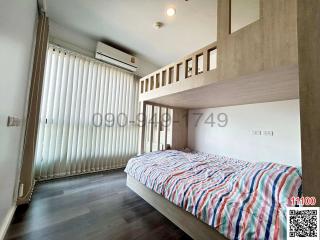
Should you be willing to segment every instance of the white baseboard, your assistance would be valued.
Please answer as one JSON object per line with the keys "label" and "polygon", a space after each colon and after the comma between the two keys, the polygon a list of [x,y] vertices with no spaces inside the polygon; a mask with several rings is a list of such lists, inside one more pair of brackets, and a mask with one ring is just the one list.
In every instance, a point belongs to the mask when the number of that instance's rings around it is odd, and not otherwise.
{"label": "white baseboard", "polygon": [[0,227],[0,240],[3,240],[5,236],[10,224],[16,209],[16,206],[12,206],[9,210],[5,218],[2,223],[2,225]]}

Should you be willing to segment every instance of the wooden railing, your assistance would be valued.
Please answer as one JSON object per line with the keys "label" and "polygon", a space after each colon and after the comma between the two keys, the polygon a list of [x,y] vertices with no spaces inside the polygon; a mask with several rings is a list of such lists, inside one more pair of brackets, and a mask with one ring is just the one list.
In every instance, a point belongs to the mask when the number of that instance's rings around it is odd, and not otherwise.
{"label": "wooden railing", "polygon": [[144,123],[143,125],[141,135],[141,142],[140,151],[141,153],[148,152],[163,150],[168,149],[166,148],[171,148],[172,142],[172,120],[173,112],[172,114],[173,109],[166,106],[161,105],[153,103],[145,102],[144,101],[143,106]]}
{"label": "wooden railing", "polygon": [[187,130],[188,132],[187,117],[188,111],[185,109],[177,108],[173,108],[165,105],[144,101],[142,105],[143,116],[143,125],[140,132],[140,146],[139,153],[142,153],[156,151],[170,149],[181,149],[187,147]]}
{"label": "wooden railing", "polygon": [[139,89],[141,94],[148,92],[167,86],[176,82],[183,81],[194,76],[202,74],[205,72],[215,70],[217,66],[217,43],[215,42],[193,53],[174,63],[168,65],[140,79]]}

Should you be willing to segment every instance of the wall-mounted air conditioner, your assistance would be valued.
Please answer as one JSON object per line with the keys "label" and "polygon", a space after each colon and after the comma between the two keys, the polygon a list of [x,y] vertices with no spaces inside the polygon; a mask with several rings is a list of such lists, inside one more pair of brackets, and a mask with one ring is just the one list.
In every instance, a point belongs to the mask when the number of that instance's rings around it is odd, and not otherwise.
{"label": "wall-mounted air conditioner", "polygon": [[133,56],[114,48],[100,42],[97,42],[95,57],[95,58],[103,61],[108,63],[125,69],[133,72],[137,70],[137,59]]}

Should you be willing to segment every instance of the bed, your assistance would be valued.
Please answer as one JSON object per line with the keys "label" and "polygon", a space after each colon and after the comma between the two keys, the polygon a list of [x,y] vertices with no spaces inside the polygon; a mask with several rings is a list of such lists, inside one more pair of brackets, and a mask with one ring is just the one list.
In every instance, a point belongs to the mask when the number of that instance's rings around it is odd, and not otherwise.
{"label": "bed", "polygon": [[301,174],[300,169],[275,163],[253,163],[216,155],[197,152],[187,152],[172,150],[147,153],[130,159],[125,170],[127,174],[127,185],[194,239],[286,239],[286,209],[289,205],[291,196],[301,196]]}

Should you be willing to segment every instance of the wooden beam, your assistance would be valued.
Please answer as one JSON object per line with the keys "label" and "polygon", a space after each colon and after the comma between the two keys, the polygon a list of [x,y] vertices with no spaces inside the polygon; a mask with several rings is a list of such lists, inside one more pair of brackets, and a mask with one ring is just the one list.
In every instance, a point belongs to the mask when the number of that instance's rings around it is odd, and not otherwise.
{"label": "wooden beam", "polygon": [[159,81],[159,87],[160,87],[164,86],[162,85],[163,81],[162,82],[163,78],[163,71],[160,71],[159,74],[159,79],[160,83]]}
{"label": "wooden beam", "polygon": [[154,116],[154,105],[152,105],[151,108],[152,108],[151,113],[151,119],[150,134],[150,152],[152,152],[153,146],[153,132]]}
{"label": "wooden beam", "polygon": [[141,129],[140,138],[140,151],[139,153],[141,154],[145,152],[145,139],[146,123],[146,102],[142,102],[142,108],[141,106],[142,112],[142,116],[143,116]]}
{"label": "wooden beam", "polygon": [[300,102],[301,133],[302,153],[303,193],[304,196],[314,196],[317,200],[317,206],[320,206],[320,136],[320,83],[319,79],[320,73],[320,50],[319,46],[320,36],[320,4],[319,0],[298,0],[298,45],[299,67]]}
{"label": "wooden beam", "polygon": [[157,147],[158,152],[160,149],[160,136],[161,122],[161,107],[159,107],[159,111],[158,122],[158,133],[157,138],[158,136]]}
{"label": "wooden beam", "polygon": [[168,107],[166,107],[166,117],[165,132],[165,150],[167,147],[167,143],[168,129],[168,124],[167,120],[168,116]]}
{"label": "wooden beam", "polygon": [[196,60],[197,62],[197,55],[194,55],[192,58],[192,71],[191,76],[195,76],[197,71],[196,66],[197,68]]}

